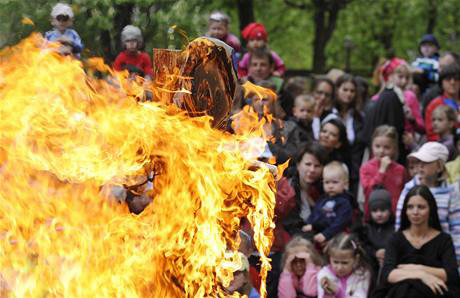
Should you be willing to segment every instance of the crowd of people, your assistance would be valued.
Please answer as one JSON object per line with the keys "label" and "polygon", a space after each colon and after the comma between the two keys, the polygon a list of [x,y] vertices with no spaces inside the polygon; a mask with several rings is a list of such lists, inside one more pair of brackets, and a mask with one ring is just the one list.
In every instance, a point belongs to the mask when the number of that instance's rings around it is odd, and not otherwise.
{"label": "crowd of people", "polygon": [[[240,83],[247,81],[272,90],[278,97],[258,98],[250,95],[237,103],[233,110],[237,113],[247,106],[266,119],[265,129],[269,138],[267,149],[259,159],[265,162],[275,157],[278,164],[289,162],[289,166],[277,184],[274,241],[271,251],[272,268],[267,281],[268,296],[284,298],[307,297],[460,297],[460,155],[460,58],[455,52],[440,52],[441,46],[432,34],[424,35],[419,42],[419,57],[410,63],[399,57],[387,58],[376,67],[374,77],[379,89],[373,94],[368,80],[337,70],[314,76],[312,82],[302,77],[286,77],[286,68],[280,56],[269,47],[268,35],[262,23],[251,23],[241,32],[246,48],[242,47],[239,39],[229,32],[230,18],[223,12],[214,12],[209,16],[206,36],[224,41],[234,49]],[[240,234],[242,266],[227,290],[257,298],[260,284],[258,255],[251,240],[252,231],[244,221]],[[115,70],[126,70],[152,80],[152,67],[149,55],[141,51],[143,41],[140,29],[129,24],[121,33],[124,50],[113,63]],[[71,28],[73,16],[70,6],[58,3],[51,12],[53,30],[45,34],[46,40],[62,42],[61,53],[79,56],[83,46],[78,34]],[[231,117],[228,130],[238,125],[239,117]]]}

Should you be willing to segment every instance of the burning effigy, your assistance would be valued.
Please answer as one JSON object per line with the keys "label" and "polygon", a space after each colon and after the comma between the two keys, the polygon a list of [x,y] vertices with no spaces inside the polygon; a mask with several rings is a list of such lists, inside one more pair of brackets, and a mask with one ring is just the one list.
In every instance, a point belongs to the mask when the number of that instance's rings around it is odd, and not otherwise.
{"label": "burning effigy", "polygon": [[[181,53],[178,66],[159,77],[149,87],[154,99],[150,102],[137,101],[145,88],[144,82],[128,80],[125,73],[114,73],[99,60],[91,60],[92,67],[111,72],[111,80],[102,80],[90,75],[80,61],[61,56],[50,50],[42,49],[42,36],[35,34],[19,44],[0,53],[0,239],[0,296],[13,297],[223,297],[234,272],[241,265],[237,251],[239,243],[238,229],[242,218],[247,218],[254,230],[254,242],[261,256],[262,268],[261,275],[264,279],[270,267],[268,256],[272,239],[274,208],[274,176],[266,167],[256,165],[245,154],[251,134],[231,135],[215,128],[222,126],[230,111],[236,86],[227,62],[222,62],[225,50],[204,40],[198,40]],[[108,186],[127,187],[144,184],[146,178],[152,186],[147,193],[152,202],[138,215],[130,213],[126,205],[107,197],[105,190]],[[207,78],[220,69],[225,69],[228,74],[212,84]],[[201,85],[193,74],[204,78]]]}

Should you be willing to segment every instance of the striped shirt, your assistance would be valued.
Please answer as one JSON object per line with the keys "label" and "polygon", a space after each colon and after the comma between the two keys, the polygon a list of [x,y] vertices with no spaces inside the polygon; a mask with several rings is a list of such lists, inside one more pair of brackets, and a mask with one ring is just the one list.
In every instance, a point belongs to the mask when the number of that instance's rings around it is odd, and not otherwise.
{"label": "striped shirt", "polygon": [[[449,185],[444,181],[441,186],[429,188],[436,200],[440,223],[444,232],[448,233],[452,237],[456,253],[457,261],[460,264],[460,195],[458,185]],[[412,180],[405,184],[404,188],[399,198],[396,211],[396,222],[395,229],[399,231],[400,223],[400,217],[405,197],[412,187],[420,184],[418,176],[415,176]]]}
{"label": "striped shirt", "polygon": [[73,49],[75,53],[79,53],[82,51],[83,47],[82,41],[81,41],[80,37],[76,31],[72,29],[66,29],[62,34],[58,29],[54,29],[45,33],[45,39],[49,41],[58,41],[60,38],[64,37],[69,38],[72,43]]}

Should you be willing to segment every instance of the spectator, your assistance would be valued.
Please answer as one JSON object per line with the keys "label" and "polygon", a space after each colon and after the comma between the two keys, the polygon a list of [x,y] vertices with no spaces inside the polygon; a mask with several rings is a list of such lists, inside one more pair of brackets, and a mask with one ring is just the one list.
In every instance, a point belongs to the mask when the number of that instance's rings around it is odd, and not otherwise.
{"label": "spectator", "polygon": [[68,4],[58,3],[52,8],[51,15],[51,23],[54,29],[45,33],[45,39],[52,42],[57,42],[61,43],[61,47],[58,50],[58,52],[64,55],[74,54],[78,58],[83,48],[83,44],[78,33],[70,27],[74,24],[73,23],[74,14],[71,7]]}
{"label": "spectator", "polygon": [[314,242],[322,246],[329,240],[339,233],[342,232],[351,225],[353,216],[352,207],[353,197],[347,192],[349,179],[348,176],[348,170],[345,165],[337,161],[333,161],[325,166],[323,172],[323,187],[326,195],[319,201],[315,205],[310,215],[302,228],[302,232],[310,232],[314,235],[313,238]]}
{"label": "spectator", "polygon": [[287,178],[289,182],[288,186],[294,190],[292,199],[288,201],[291,207],[284,212],[285,216],[279,216],[282,224],[291,235],[299,233],[305,222],[311,214],[311,210],[319,199],[322,192],[322,184],[321,182],[323,167],[328,161],[328,156],[323,147],[316,143],[310,143],[303,148],[296,156],[293,160],[293,164],[286,172]]}
{"label": "spectator", "polygon": [[398,150],[397,146],[398,136],[395,128],[387,125],[380,125],[375,131],[372,139],[372,152],[373,156],[371,160],[362,165],[360,169],[360,183],[362,184],[365,196],[364,201],[364,214],[366,222],[369,218],[369,213],[368,208],[369,196],[376,186],[382,186],[391,193],[391,212],[395,212],[399,196],[404,186],[405,180],[405,168],[396,162]]}
{"label": "spectator", "polygon": [[[452,161],[447,163],[446,166],[448,173],[448,179],[449,183],[460,183],[459,178],[460,180],[460,155],[458,155],[456,159]],[[460,131],[456,131],[454,135],[454,143],[458,152],[460,152]]]}
{"label": "spectator", "polygon": [[326,255],[330,264],[322,268],[318,275],[318,298],[341,297],[349,297],[364,298],[368,297],[371,281],[371,272],[365,253],[356,237],[350,234],[341,233],[332,239],[326,248]]}
{"label": "spectator", "polygon": [[386,243],[394,231],[394,213],[392,212],[391,199],[391,193],[383,188],[376,188],[370,193],[368,206],[369,206],[370,217],[368,223],[356,228],[354,231],[360,238],[363,244],[363,246],[372,262],[374,272],[379,272],[379,270],[383,264]]}
{"label": "spectator", "polygon": [[[405,119],[404,132],[413,134],[415,132],[422,134],[425,134],[424,121],[420,109],[419,103],[416,94],[411,90],[407,88],[409,84],[411,72],[409,66],[406,61],[399,58],[392,58],[391,60],[387,60],[380,68],[380,80],[383,88],[394,89],[397,94],[401,99],[404,104]],[[377,101],[379,97],[377,93],[372,99]]]}
{"label": "spectator", "polygon": [[383,287],[375,292],[372,297],[382,298],[403,297],[460,297],[460,282],[452,239],[449,234],[443,232],[438,214],[436,200],[426,185],[414,186],[405,196],[401,214],[401,224],[398,232],[392,235],[387,244],[382,274]]}
{"label": "spectator", "polygon": [[[254,51],[259,48],[268,49],[268,35],[263,25],[259,23],[251,23],[243,29],[242,34],[247,43],[248,53],[244,54],[244,55],[239,63],[238,72],[239,79],[248,76],[248,68],[250,64],[250,58]],[[274,67],[273,76],[283,76],[286,69],[284,63],[278,55],[273,50],[269,50],[273,59],[274,63]]]}
{"label": "spectator", "polygon": [[229,32],[230,17],[227,15],[219,11],[214,11],[216,12],[211,13],[208,19],[208,25],[206,37],[207,36],[218,39],[224,42],[233,48],[237,54],[241,53],[241,44],[239,38]]}
{"label": "spectator", "polygon": [[450,234],[453,240],[458,262],[460,265],[460,198],[458,188],[447,184],[447,171],[445,167],[449,152],[445,146],[436,142],[427,142],[418,151],[409,155],[409,158],[418,160],[417,174],[413,179],[406,184],[399,198],[396,213],[396,222],[395,229],[398,230],[401,224],[402,209],[406,196],[410,189],[417,185],[423,185],[429,187],[436,201],[438,214],[443,231]]}
{"label": "spectator", "polygon": [[282,262],[283,271],[280,278],[278,289],[278,298],[284,298],[311,297],[317,297],[317,275],[323,263],[319,254],[311,242],[299,236],[295,236],[286,246],[286,247]]}
{"label": "spectator", "polygon": [[327,116],[332,113],[333,104],[335,93],[335,86],[332,80],[326,77],[319,77],[314,79],[314,83],[312,88],[314,97],[316,102],[315,113],[315,117],[313,121],[313,131],[315,139],[319,139],[319,134],[321,125],[321,121]]}
{"label": "spectator", "polygon": [[428,88],[432,85],[437,84],[439,75],[438,73],[439,69],[439,53],[440,46],[437,40],[433,34],[427,34],[422,37],[419,43],[419,51],[421,56],[417,58],[412,64],[415,69],[415,80],[420,89],[422,96]]}
{"label": "spectator", "polygon": [[[427,137],[429,141],[439,140],[440,136],[433,132],[432,121],[431,123],[432,115],[433,111],[440,105],[448,105],[452,107],[457,113],[460,117],[460,66],[455,64],[444,67],[440,74],[440,83],[442,90],[442,95],[435,99],[427,106],[425,116],[425,122]],[[456,127],[460,129],[460,124],[457,120]]]}
{"label": "spectator", "polygon": [[457,157],[457,152],[456,147],[454,143],[454,136],[455,128],[457,120],[457,114],[455,110],[451,106],[447,105],[439,105],[432,113],[432,122],[433,132],[438,135],[440,139],[439,142],[443,144],[448,148],[449,152],[449,156],[447,161],[451,161]]}
{"label": "spectator", "polygon": [[[423,96],[421,101],[422,105],[422,114],[425,114],[426,108],[432,100],[443,94],[440,86],[439,84],[435,84],[427,90]],[[443,68],[447,66],[448,65],[454,65],[452,64],[460,65],[460,58],[458,54],[454,52],[447,51],[442,54],[439,60],[439,72],[442,72]]]}
{"label": "spectator", "polygon": [[238,293],[240,295],[245,295],[249,298],[259,298],[260,296],[256,289],[252,287],[251,282],[249,276],[249,264],[248,260],[244,254],[238,253],[241,261],[241,265],[239,269],[233,273],[233,279],[230,283],[229,287],[225,290],[230,294]]}
{"label": "spectator", "polygon": [[319,136],[319,142],[327,151],[329,155],[330,160],[336,160],[345,163],[349,169],[351,165],[349,157],[350,154],[348,141],[347,136],[346,128],[340,119],[336,118],[332,118],[323,122],[321,128]]}
{"label": "spectator", "polygon": [[274,69],[275,65],[274,62],[273,57],[268,50],[264,48],[261,48],[253,51],[249,59],[249,67],[247,80],[255,84],[258,84],[262,81],[270,81],[275,84],[277,94],[281,89],[283,81],[280,77],[274,75]]}
{"label": "spectator", "polygon": [[124,50],[117,56],[113,66],[116,71],[128,70],[131,76],[135,76],[135,75],[143,77],[148,80],[152,78],[153,73],[151,60],[148,54],[140,51],[143,45],[143,40],[141,30],[137,27],[132,25],[128,25],[123,28],[121,35],[121,39]]}

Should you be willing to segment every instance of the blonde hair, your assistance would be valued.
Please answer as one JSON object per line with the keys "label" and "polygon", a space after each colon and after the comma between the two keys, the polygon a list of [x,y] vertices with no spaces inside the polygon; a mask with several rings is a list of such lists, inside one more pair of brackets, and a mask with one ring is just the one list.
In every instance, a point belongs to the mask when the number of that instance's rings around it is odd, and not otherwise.
{"label": "blonde hair", "polygon": [[392,142],[395,150],[395,156],[390,157],[394,160],[396,160],[398,156],[399,152],[398,151],[398,144],[399,138],[398,133],[395,127],[388,125],[380,125],[373,131],[371,146],[377,136],[378,137],[385,137],[389,138]]}
{"label": "blonde hair", "polygon": [[285,268],[284,267],[289,256],[291,254],[295,251],[298,252],[298,250],[294,250],[300,248],[304,252],[309,254],[314,265],[319,266],[324,265],[324,260],[311,242],[300,236],[294,236],[287,244],[281,260],[281,268]]}
{"label": "blonde hair", "polygon": [[329,241],[324,250],[328,260],[331,256],[333,250],[348,250],[352,251],[354,257],[358,259],[358,263],[355,269],[361,271],[361,273],[365,273],[366,271],[371,272],[370,264],[369,259],[359,240],[356,235],[352,234],[348,234],[343,232],[338,234]]}
{"label": "blonde hair", "polygon": [[323,169],[323,176],[326,171],[336,171],[340,172],[341,176],[347,180],[348,182],[349,178],[349,172],[348,168],[345,164],[338,161],[333,161],[325,165]]}
{"label": "blonde hair", "polygon": [[314,105],[315,104],[315,100],[313,96],[309,94],[301,94],[297,96],[296,96],[294,100],[294,108],[299,102],[303,102],[310,105]]}
{"label": "blonde hair", "polygon": [[457,121],[457,114],[456,112],[451,106],[447,105],[440,105],[434,110],[432,115],[435,113],[444,113],[449,121]]}

